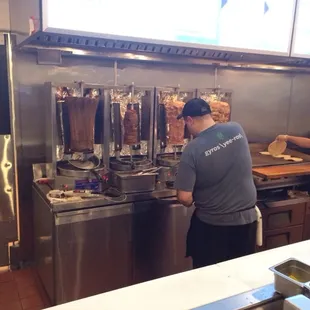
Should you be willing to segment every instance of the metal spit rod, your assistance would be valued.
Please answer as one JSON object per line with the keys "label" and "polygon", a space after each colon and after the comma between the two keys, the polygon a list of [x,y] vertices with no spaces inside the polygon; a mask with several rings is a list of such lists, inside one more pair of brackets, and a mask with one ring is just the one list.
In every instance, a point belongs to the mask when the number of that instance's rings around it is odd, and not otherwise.
{"label": "metal spit rod", "polygon": [[84,95],[84,83],[85,82],[81,81],[79,83],[81,93],[81,97],[85,96]]}
{"label": "metal spit rod", "polygon": [[[135,92],[134,83],[133,81],[130,87],[131,97],[131,103],[134,103],[134,90]],[[130,160],[133,164],[133,149],[131,145],[130,148]]]}
{"label": "metal spit rod", "polygon": [[[114,86],[116,87],[118,84],[118,63],[115,59],[114,64],[114,68],[113,66],[114,72]],[[119,161],[120,157],[120,151],[116,151],[115,154],[116,157]]]}
{"label": "metal spit rod", "polygon": [[[180,93],[180,84],[178,84],[178,85],[175,90],[175,91],[177,95],[177,98],[179,101],[180,97],[179,99]],[[177,146],[175,145],[173,145],[174,156],[174,160],[177,160]]]}
{"label": "metal spit rod", "polygon": [[218,69],[219,68],[215,67],[214,74],[214,88],[217,88],[218,74]]}
{"label": "metal spit rod", "polygon": [[114,86],[117,86],[118,82],[118,62],[116,61],[114,61]]}

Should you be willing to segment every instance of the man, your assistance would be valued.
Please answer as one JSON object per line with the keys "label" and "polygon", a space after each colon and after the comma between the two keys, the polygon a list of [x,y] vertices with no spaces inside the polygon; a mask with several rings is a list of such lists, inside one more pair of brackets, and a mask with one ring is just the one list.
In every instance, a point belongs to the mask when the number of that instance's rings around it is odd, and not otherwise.
{"label": "man", "polygon": [[302,148],[310,148],[310,139],[308,138],[294,136],[286,135],[279,135],[276,139],[276,140],[281,141],[289,142],[294,144]]}
{"label": "man", "polygon": [[192,218],[187,237],[187,257],[192,257],[194,269],[250,254],[255,253],[257,219],[255,207],[256,201],[256,191],[252,174],[252,162],[247,139],[242,127],[238,123],[217,124],[213,121],[209,104],[203,100],[195,98],[186,103],[181,114],[178,119],[183,118],[190,132],[195,138],[186,147],[181,157],[175,184],[178,199],[185,207],[191,207],[194,203],[196,208]]}

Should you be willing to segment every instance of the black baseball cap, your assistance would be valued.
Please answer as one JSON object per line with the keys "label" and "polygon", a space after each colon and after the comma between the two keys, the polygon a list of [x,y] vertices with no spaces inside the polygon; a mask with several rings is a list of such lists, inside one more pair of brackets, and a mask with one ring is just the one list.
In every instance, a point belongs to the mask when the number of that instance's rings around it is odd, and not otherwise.
{"label": "black baseball cap", "polygon": [[182,112],[177,118],[178,119],[179,119],[190,116],[191,117],[196,117],[203,116],[209,114],[211,114],[211,109],[209,104],[204,100],[200,98],[196,98],[189,100],[184,106]]}

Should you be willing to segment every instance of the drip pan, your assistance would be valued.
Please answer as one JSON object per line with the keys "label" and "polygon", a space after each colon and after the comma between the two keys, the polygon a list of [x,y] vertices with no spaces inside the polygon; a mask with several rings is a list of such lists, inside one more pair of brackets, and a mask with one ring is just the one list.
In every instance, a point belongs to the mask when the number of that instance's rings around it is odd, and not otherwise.
{"label": "drip pan", "polygon": [[157,164],[161,166],[170,167],[178,166],[178,165],[180,161],[181,155],[183,153],[176,153],[176,155],[167,153],[168,154],[164,154],[158,155],[157,160]]}
{"label": "drip pan", "polygon": [[130,157],[123,157],[119,159],[114,158],[110,160],[110,167],[112,170],[119,171],[127,171],[142,170],[147,169],[152,167],[152,161],[144,157],[138,157],[132,156],[132,162]]}

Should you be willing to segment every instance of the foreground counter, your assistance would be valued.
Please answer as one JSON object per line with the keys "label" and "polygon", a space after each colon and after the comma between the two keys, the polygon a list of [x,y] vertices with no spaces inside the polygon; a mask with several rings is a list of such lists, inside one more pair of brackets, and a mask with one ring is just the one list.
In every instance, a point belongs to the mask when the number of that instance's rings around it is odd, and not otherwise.
{"label": "foreground counter", "polygon": [[146,310],[159,309],[180,310],[191,309],[205,305],[222,299],[267,285],[273,282],[273,275],[269,270],[270,267],[288,258],[293,257],[310,265],[310,240],[298,243],[244,257],[208,267],[183,273],[136,285],[99,295],[83,299],[51,308],[49,309],[58,310],[66,310],[103,309],[114,310],[125,309]]}

